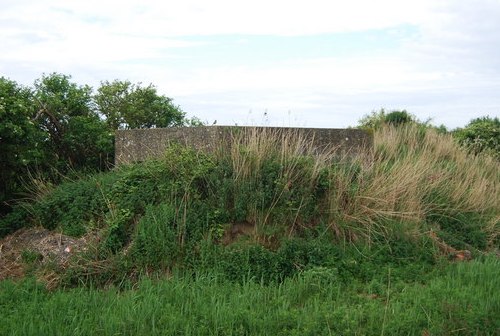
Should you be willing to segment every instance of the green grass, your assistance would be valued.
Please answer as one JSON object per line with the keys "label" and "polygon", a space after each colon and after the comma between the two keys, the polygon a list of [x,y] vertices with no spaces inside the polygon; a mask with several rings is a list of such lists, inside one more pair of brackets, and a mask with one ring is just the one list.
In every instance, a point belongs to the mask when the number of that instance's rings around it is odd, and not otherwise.
{"label": "green grass", "polygon": [[120,291],[113,287],[106,289],[77,288],[50,292],[32,279],[17,283],[6,281],[0,282],[0,334],[5,335],[340,335],[420,335],[426,330],[432,335],[496,335],[500,329],[500,292],[500,262],[495,256],[468,263],[451,264],[424,283],[409,283],[392,279],[391,270],[386,275],[388,281],[382,293],[376,296],[364,285],[356,281],[348,284],[342,283],[325,268],[312,268],[282,282],[266,285],[253,280],[239,283],[222,280],[209,274],[190,277],[177,274],[168,279],[143,279],[131,289]]}
{"label": "green grass", "polygon": [[[381,129],[375,133],[375,150],[356,157],[341,157],[331,152],[317,153],[306,140],[285,134],[236,133],[230,150],[206,154],[182,146],[171,146],[162,159],[124,167],[54,186],[35,180],[31,202],[22,203],[0,222],[0,236],[33,224],[74,236],[94,233],[101,238],[63,265],[40,262],[37,252],[25,249],[20,257],[30,274],[46,281],[52,292],[32,279],[0,282],[0,335],[146,335],[150,334],[225,335],[490,335],[500,334],[500,263],[498,258],[500,185],[498,161],[466,154],[451,139],[430,130],[409,127]],[[453,248],[471,250],[473,262],[450,263]],[[231,236],[237,226],[251,228],[241,236]]]}

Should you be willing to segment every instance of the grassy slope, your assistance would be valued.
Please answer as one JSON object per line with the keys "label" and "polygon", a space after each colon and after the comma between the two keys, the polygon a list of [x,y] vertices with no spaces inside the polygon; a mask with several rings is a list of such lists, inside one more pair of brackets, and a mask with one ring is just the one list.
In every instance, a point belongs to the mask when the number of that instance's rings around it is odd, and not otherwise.
{"label": "grassy slope", "polygon": [[[231,150],[222,150],[212,155],[204,155],[179,146],[171,148],[162,160],[128,167],[53,187],[37,181],[34,202],[17,209],[0,223],[0,228],[6,233],[28,222],[76,236],[96,230],[101,238],[87,253],[78,255],[67,265],[42,264],[34,258],[33,275],[62,287],[116,285],[122,292],[81,289],[48,293],[27,281],[17,285],[4,281],[0,306],[10,313],[2,315],[4,328],[24,334],[42,327],[42,333],[127,333],[171,332],[198,334],[336,334],[420,334],[426,330],[434,334],[493,334],[499,327],[494,317],[498,311],[498,259],[484,255],[499,248],[500,172],[498,162],[487,157],[470,157],[459,149],[450,138],[416,127],[383,129],[375,134],[375,151],[358,157],[340,157],[332,152],[315,153],[310,143],[294,134],[235,133]],[[456,249],[469,249],[477,261],[450,266],[445,258]],[[178,274],[171,279],[152,282],[139,278],[169,275]],[[243,234],[231,232],[239,225],[252,228]],[[129,323],[124,316],[135,316]]]}

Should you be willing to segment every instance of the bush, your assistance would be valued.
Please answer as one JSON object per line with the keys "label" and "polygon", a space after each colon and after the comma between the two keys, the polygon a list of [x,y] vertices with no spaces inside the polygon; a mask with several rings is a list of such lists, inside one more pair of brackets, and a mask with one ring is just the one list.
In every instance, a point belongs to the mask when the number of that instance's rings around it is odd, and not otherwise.
{"label": "bush", "polygon": [[108,209],[108,201],[103,192],[106,188],[97,175],[97,178],[83,179],[73,182],[68,182],[62,184],[40,200],[31,205],[34,221],[46,228],[50,230],[61,228],[64,234],[75,236],[81,236],[86,232],[90,221],[101,222]]}
{"label": "bush", "polygon": [[115,253],[124,247],[128,243],[130,235],[129,228],[132,217],[132,213],[126,209],[111,209],[108,213],[105,219],[105,223],[107,228],[105,237],[103,242],[101,246],[103,248],[104,256],[106,256],[107,252]]}
{"label": "bush", "polygon": [[163,204],[156,206],[148,206],[145,214],[139,221],[137,227],[137,232],[134,239],[131,254],[132,260],[141,266],[152,267],[158,269],[172,266],[180,253],[180,248],[178,230],[176,219],[176,212],[174,208],[167,204]]}
{"label": "bush", "polygon": [[[115,258],[131,267],[116,267],[121,276],[125,269],[137,273],[179,268],[189,271],[199,270],[216,272],[233,281],[239,281],[250,278],[266,282],[278,281],[315,267],[331,268],[339,280],[355,279],[363,283],[375,278],[374,288],[383,283],[389,268],[394,267],[402,271],[391,271],[396,278],[417,279],[433,261],[434,249],[420,239],[430,227],[439,227],[438,233],[444,241],[457,248],[473,247],[482,250],[492,246],[495,230],[490,221],[498,215],[498,166],[495,160],[467,155],[449,135],[441,135],[413,124],[397,126],[387,125],[375,132],[375,150],[367,156],[343,158],[314,156],[302,142],[281,141],[280,134],[252,134],[239,143],[233,143],[232,150],[210,156],[185,147],[173,146],[167,150],[163,159],[124,167],[111,172],[64,184],[40,194],[29,214],[15,213],[23,222],[37,222],[50,229],[59,229],[68,234],[78,236],[93,228],[101,229],[102,238],[97,263]],[[251,226],[252,232],[232,232],[241,222]],[[17,217],[13,216],[0,227],[12,228]],[[106,281],[113,278],[112,272],[107,272]],[[92,260],[86,267],[96,267]]]}
{"label": "bush", "polygon": [[405,110],[394,110],[388,113],[384,108],[378,111],[374,111],[370,114],[366,115],[361,119],[359,120],[358,124],[360,128],[371,129],[376,130],[387,124],[396,125],[400,125],[412,122],[417,122],[415,123],[426,125],[426,123],[420,122],[416,117],[409,113]]}
{"label": "bush", "polygon": [[125,81],[103,82],[95,95],[91,86],[73,83],[70,76],[52,72],[35,81],[32,88],[22,86],[13,81],[0,76],[0,152],[2,156],[0,163],[0,217],[11,211],[12,201],[25,191],[23,182],[30,179],[30,172],[34,171],[56,183],[61,182],[63,176],[71,174],[72,170],[83,171],[107,171],[113,163],[114,149],[113,143],[115,130],[119,128],[147,128],[189,125],[200,125],[196,119],[187,120],[179,106],[174,105],[172,99],[157,93],[157,89],[152,85],[144,87]]}
{"label": "bush", "polygon": [[474,119],[468,124],[464,128],[455,130],[453,134],[460,144],[466,148],[472,153],[477,154],[484,152],[490,154],[500,160],[500,122],[499,118],[482,117],[480,118]]}
{"label": "bush", "polygon": [[415,119],[405,110],[401,110],[403,111],[394,111],[386,115],[384,120],[385,122],[386,123],[394,125],[398,125],[408,123],[413,121]]}
{"label": "bush", "polygon": [[2,218],[0,220],[0,238],[1,238],[19,229],[28,225],[29,221],[29,214],[25,207],[17,206],[12,209],[12,211]]}

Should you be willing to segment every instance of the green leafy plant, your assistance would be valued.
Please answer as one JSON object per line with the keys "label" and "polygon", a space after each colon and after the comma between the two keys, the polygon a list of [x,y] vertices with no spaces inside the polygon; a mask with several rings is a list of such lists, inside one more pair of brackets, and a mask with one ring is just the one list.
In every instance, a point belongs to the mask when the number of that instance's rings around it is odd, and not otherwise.
{"label": "green leafy plant", "polygon": [[197,126],[202,125],[197,118],[187,119],[179,106],[174,105],[171,98],[159,94],[152,84],[145,86],[124,81],[102,82],[96,94],[89,85],[79,85],[73,82],[71,76],[58,73],[45,74],[34,82],[33,87],[25,87],[3,77],[0,78],[0,147],[2,158],[0,164],[0,217],[10,211],[15,199],[25,192],[25,186],[34,174],[58,183],[66,176],[76,173],[108,170],[113,165],[114,153],[114,131],[119,128],[146,128],[180,126],[184,125]]}
{"label": "green leafy plant", "polygon": [[115,253],[124,247],[128,242],[130,236],[129,231],[130,226],[130,222],[132,218],[132,213],[127,209],[111,209],[105,219],[107,230],[106,234],[101,246],[104,252],[110,251],[111,253]]}
{"label": "green leafy plant", "polygon": [[153,206],[148,206],[145,214],[138,222],[131,252],[132,260],[138,264],[144,266],[158,269],[172,267],[177,259],[181,252],[180,238],[178,230],[178,226],[175,209],[171,206],[167,204]]}
{"label": "green leafy plant", "polygon": [[31,250],[32,249],[26,249],[22,251],[21,256],[22,259],[24,263],[29,264],[33,264],[43,259],[43,257],[39,252]]}
{"label": "green leafy plant", "polygon": [[394,125],[399,125],[407,123],[414,121],[414,117],[409,114],[406,110],[401,110],[403,111],[393,111],[387,114],[384,119],[385,123],[391,124]]}
{"label": "green leafy plant", "polygon": [[478,154],[483,152],[490,154],[498,159],[500,158],[500,119],[497,117],[493,118],[489,117],[482,117],[474,119],[463,128],[459,128],[453,132],[454,137],[459,141],[459,143],[473,153]]}
{"label": "green leafy plant", "polygon": [[[147,86],[141,86],[141,84],[133,84],[128,81],[120,81],[116,80],[112,82],[107,81],[101,82],[94,99],[96,104],[101,115],[105,116],[107,125],[111,130],[135,128],[150,128],[159,127],[180,126],[186,124],[185,114],[179,107],[173,104],[173,100],[163,95],[159,95],[155,86],[151,84]],[[189,122],[195,126],[200,124],[197,119],[193,119]]]}

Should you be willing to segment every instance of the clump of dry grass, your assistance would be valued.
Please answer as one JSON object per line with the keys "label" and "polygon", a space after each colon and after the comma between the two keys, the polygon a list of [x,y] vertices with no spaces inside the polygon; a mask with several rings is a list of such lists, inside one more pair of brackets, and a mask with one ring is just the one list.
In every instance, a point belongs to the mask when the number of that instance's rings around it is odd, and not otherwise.
{"label": "clump of dry grass", "polygon": [[[467,153],[448,135],[439,134],[432,129],[411,124],[404,126],[386,126],[374,132],[374,150],[355,155],[341,155],[336,147],[325,148],[320,151],[314,146],[314,140],[298,132],[275,129],[249,128],[233,132],[229,149],[220,151],[225,160],[229,160],[233,173],[233,179],[236,187],[243,182],[254,181],[257,189],[258,179],[266,161],[274,160],[280,163],[279,180],[284,181],[274,194],[271,209],[253,209],[254,220],[266,225],[270,213],[292,186],[299,184],[308,187],[300,189],[313,192],[320,182],[320,176],[327,174],[328,191],[321,199],[317,199],[321,220],[327,223],[337,235],[352,240],[386,234],[389,229],[385,223],[390,220],[407,223],[406,231],[420,232],[429,214],[436,211],[455,212],[473,212],[498,217],[500,200],[500,171],[498,161],[488,156],[474,156]],[[290,225],[295,225],[301,211],[300,206],[284,220]],[[493,232],[497,224],[491,224]]]}
{"label": "clump of dry grass", "polygon": [[[268,223],[270,215],[284,198],[284,196],[290,189],[299,184],[309,190],[313,189],[322,170],[330,166],[337,154],[337,148],[333,146],[329,148],[318,149],[315,145],[314,136],[309,135],[297,129],[288,130],[275,128],[266,128],[246,127],[234,129],[230,135],[229,144],[224,143],[219,151],[219,160],[227,161],[232,170],[232,176],[235,192],[242,186],[258,189],[266,166],[270,161],[279,166],[278,174],[275,178],[277,186],[274,190],[271,203],[269,207],[262,206],[256,203],[249,204],[250,208],[248,221],[261,226]],[[289,219],[290,225],[295,225],[300,207]]]}
{"label": "clump of dry grass", "polygon": [[362,225],[363,233],[368,234],[375,225],[385,219],[399,219],[416,223],[422,223],[428,214],[434,211],[490,213],[498,214],[500,201],[500,173],[498,161],[488,156],[474,156],[467,153],[448,135],[439,134],[432,129],[424,129],[416,125],[408,125],[401,127],[385,126],[374,133],[374,153],[371,160],[359,157],[351,163],[359,166],[358,172],[355,178],[356,190],[348,195],[347,206],[342,206],[342,198],[353,176],[336,176],[337,181],[333,185],[330,198],[330,213],[334,214],[344,222],[354,222]]}
{"label": "clump of dry grass", "polygon": [[315,146],[315,141],[314,136],[308,136],[296,129],[261,128],[253,127],[235,129],[232,133],[229,148],[231,161],[235,180],[249,178],[258,175],[266,160],[277,158],[282,166],[282,171],[283,175],[289,175],[294,173],[298,158],[310,157],[314,157],[311,178],[314,179],[322,168],[329,164],[337,153],[337,148],[334,146],[319,150]]}
{"label": "clump of dry grass", "polygon": [[[427,203],[425,205],[418,201],[424,199],[427,195],[437,192],[448,197],[451,202],[449,206],[453,206],[462,211],[473,211],[478,212],[497,211],[500,203],[500,172],[498,162],[489,156],[474,156],[467,153],[452,139],[451,135],[442,135],[429,128],[424,132],[416,126],[411,125],[400,129],[390,128],[383,129],[375,136],[375,144],[380,148],[393,146],[392,150],[376,157],[379,167],[387,166],[389,161],[393,165],[390,174],[386,174],[389,179],[396,177],[385,191],[389,193],[392,199],[396,198],[413,201],[405,205],[404,209],[422,215],[434,206],[447,206],[446,204]],[[403,193],[397,193],[398,189],[401,185],[405,186]]]}

